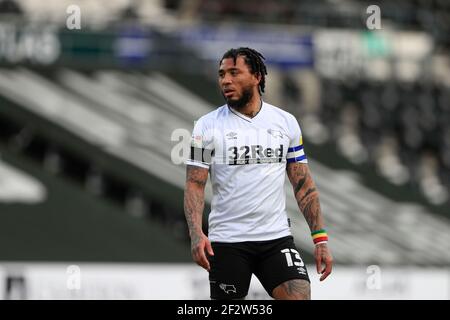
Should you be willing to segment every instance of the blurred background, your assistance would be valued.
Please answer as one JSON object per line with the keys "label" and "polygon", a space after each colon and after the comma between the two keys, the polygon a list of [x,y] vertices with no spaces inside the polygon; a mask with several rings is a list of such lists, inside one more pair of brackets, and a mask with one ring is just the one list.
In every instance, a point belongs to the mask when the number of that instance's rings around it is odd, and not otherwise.
{"label": "blurred background", "polygon": [[[450,299],[450,1],[442,0],[357,1],[353,0],[247,0],[235,1],[201,0],[0,0],[0,299],[209,299],[208,274],[190,261],[190,242],[183,212],[186,148],[195,119],[224,103],[217,86],[218,60],[228,48],[243,46],[253,47],[265,55],[268,68],[265,100],[295,114],[302,128],[306,153],[318,188],[336,265],[333,273],[325,283],[319,283],[312,256],[313,246],[306,223],[297,208],[290,185],[286,184],[287,208],[295,240],[310,271],[313,299]],[[254,278],[248,299],[268,299],[259,282]],[[208,184],[206,199],[211,200],[211,188]],[[209,203],[203,216],[206,223]]]}

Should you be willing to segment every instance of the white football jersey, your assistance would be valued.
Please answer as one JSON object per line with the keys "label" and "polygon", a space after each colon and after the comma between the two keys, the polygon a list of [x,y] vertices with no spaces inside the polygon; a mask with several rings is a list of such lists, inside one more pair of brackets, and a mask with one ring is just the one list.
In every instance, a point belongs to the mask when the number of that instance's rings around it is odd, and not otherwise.
{"label": "white football jersey", "polygon": [[285,196],[284,187],[287,162],[295,162],[308,163],[303,148],[301,129],[295,117],[282,109],[264,102],[256,117],[250,118],[225,105],[201,117],[196,123],[192,134],[191,151],[187,164],[209,169],[213,192],[209,222],[209,240],[220,242],[234,242],[270,240],[290,235],[291,233],[285,208]]}

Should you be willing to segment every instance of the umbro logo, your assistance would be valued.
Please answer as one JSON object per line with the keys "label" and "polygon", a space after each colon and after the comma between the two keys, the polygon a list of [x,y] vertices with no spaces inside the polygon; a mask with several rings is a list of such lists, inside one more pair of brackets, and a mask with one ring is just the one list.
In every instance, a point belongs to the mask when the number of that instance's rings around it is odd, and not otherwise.
{"label": "umbro logo", "polygon": [[237,139],[237,133],[235,132],[230,132],[227,134],[226,135],[230,141],[232,139]]}
{"label": "umbro logo", "polygon": [[298,267],[297,269],[299,273],[299,274],[306,275],[306,269],[302,267]]}

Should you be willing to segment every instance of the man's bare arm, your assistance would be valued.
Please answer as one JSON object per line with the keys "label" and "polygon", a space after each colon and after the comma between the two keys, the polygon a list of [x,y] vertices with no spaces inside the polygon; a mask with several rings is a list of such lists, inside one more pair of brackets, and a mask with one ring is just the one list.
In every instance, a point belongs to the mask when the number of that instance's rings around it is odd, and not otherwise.
{"label": "man's bare arm", "polygon": [[[295,162],[293,163],[288,163],[286,168],[289,179],[294,189],[294,194],[299,207],[305,218],[310,228],[311,232],[324,229],[324,221],[319,200],[319,194],[310,173],[308,165],[303,163]],[[316,245],[314,256],[315,255],[317,271],[322,274],[321,281],[325,279],[331,272],[332,264],[332,257],[330,252],[326,243]],[[326,265],[323,270],[321,266],[323,261]]]}
{"label": "man's bare arm", "polygon": [[294,194],[299,207],[305,218],[312,232],[324,228],[324,222],[321,211],[319,200],[319,195],[314,182],[311,176],[308,165],[296,162],[287,164],[287,173],[290,181],[294,189]]}
{"label": "man's bare arm", "polygon": [[210,266],[205,254],[205,249],[211,256],[213,253],[210,242],[202,230],[202,219],[204,207],[204,192],[208,176],[208,169],[196,166],[187,165],[186,174],[186,181],[184,197],[184,210],[186,219],[188,226],[191,239],[191,251],[194,261],[205,269],[209,270]]}
{"label": "man's bare arm", "polygon": [[191,237],[195,236],[202,232],[202,217],[204,206],[204,190],[207,182],[208,174],[208,169],[196,166],[187,165],[186,174],[186,181],[184,199],[184,206],[185,214]]}

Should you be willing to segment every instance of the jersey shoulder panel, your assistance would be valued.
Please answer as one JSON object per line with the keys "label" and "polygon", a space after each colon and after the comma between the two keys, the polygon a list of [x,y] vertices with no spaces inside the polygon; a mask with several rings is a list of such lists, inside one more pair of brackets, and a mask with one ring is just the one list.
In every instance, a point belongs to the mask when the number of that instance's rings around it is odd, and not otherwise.
{"label": "jersey shoulder panel", "polygon": [[283,125],[294,135],[296,136],[299,125],[297,120],[296,117],[289,112],[282,109],[276,106],[266,103],[265,103],[269,113],[274,117],[277,117],[277,121],[282,121]]}
{"label": "jersey shoulder panel", "polygon": [[288,121],[296,120],[295,116],[293,115],[289,112],[281,108],[271,104],[267,103],[265,103],[265,106],[271,114],[276,115],[279,117],[286,119]]}
{"label": "jersey shoulder panel", "polygon": [[222,105],[224,106],[221,106],[200,117],[198,121],[201,121],[206,123],[213,122],[218,119],[223,118],[227,113],[227,105]]}

